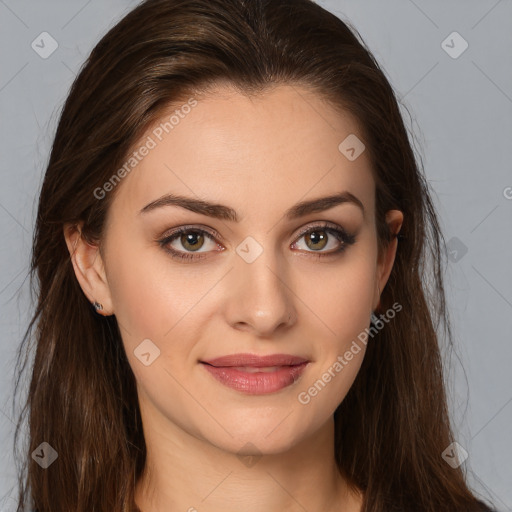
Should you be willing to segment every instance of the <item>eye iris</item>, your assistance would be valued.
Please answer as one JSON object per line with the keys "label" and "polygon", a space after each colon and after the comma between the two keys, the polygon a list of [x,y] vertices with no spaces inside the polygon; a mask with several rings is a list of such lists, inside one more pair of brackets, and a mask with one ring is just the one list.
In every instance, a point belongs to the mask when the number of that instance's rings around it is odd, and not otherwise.
{"label": "eye iris", "polygon": [[[308,247],[315,250],[322,249],[324,248],[327,242],[327,236],[325,235],[325,231],[320,230],[316,230],[309,233],[305,236]],[[317,244],[318,242],[322,243],[323,241],[323,245],[314,247],[309,246],[311,241],[313,244]]]}
{"label": "eye iris", "polygon": [[[191,250],[193,251],[201,248],[204,242],[204,236],[200,233],[194,232],[192,233],[182,234],[180,240],[182,244],[187,250]],[[190,245],[196,245],[199,239],[201,243],[199,247],[190,247]]]}

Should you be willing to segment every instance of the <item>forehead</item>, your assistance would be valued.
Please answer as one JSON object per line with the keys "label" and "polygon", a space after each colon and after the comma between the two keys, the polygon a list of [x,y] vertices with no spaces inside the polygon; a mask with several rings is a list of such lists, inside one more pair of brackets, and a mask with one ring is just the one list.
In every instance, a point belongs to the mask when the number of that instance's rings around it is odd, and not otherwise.
{"label": "forehead", "polygon": [[274,216],[301,200],[348,190],[362,201],[369,212],[373,212],[374,184],[367,152],[363,151],[355,160],[350,160],[343,151],[347,145],[344,141],[364,140],[356,120],[348,113],[340,113],[312,91],[297,86],[281,85],[260,95],[248,97],[227,86],[221,87],[205,96],[190,98],[165,110],[134,146],[133,152],[126,156],[133,165],[119,184],[112,207],[137,212],[148,203],[167,193],[173,193],[228,204],[238,211],[243,218],[268,214]]}

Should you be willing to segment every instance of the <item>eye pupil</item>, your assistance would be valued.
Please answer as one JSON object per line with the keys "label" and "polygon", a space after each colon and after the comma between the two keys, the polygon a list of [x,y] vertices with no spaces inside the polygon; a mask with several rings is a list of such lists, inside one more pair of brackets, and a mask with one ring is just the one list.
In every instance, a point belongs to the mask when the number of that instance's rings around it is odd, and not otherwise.
{"label": "eye pupil", "polygon": [[[309,248],[315,249],[315,250],[324,248],[327,242],[327,236],[325,235],[325,231],[319,230],[315,231],[313,231],[306,235],[306,242]],[[310,245],[310,241],[314,244],[318,244],[319,242],[323,242],[322,246],[312,247]]]}

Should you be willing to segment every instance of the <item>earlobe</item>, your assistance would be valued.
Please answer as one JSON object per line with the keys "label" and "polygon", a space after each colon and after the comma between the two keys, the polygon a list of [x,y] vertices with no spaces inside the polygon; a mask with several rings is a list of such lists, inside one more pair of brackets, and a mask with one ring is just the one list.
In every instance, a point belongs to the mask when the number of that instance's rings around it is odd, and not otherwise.
{"label": "earlobe", "polygon": [[64,227],[64,235],[76,277],[83,291],[87,298],[94,306],[98,313],[105,315],[113,314],[113,310],[110,291],[107,279],[102,257],[99,250],[99,245],[95,245],[86,241],[82,235],[81,230],[83,223],[78,225],[66,224]]}

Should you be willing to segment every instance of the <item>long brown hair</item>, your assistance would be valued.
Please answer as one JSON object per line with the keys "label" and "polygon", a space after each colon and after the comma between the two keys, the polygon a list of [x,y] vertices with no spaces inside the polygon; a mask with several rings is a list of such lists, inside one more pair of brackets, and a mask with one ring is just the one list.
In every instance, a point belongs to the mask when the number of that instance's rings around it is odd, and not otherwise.
{"label": "long brown hair", "polygon": [[[335,412],[335,456],[341,473],[364,494],[363,512],[401,511],[405,512],[480,511],[488,508],[469,491],[461,467],[454,469],[440,455],[453,440],[448,416],[438,338],[440,331],[452,342],[443,284],[444,241],[423,170],[416,160],[393,89],[357,31],[310,0],[145,0],[102,37],[79,73],[62,110],[40,194],[34,237],[30,277],[34,290],[38,284],[36,309],[19,350],[17,386],[35,340],[35,353],[27,399],[20,415],[14,438],[17,444],[24,415],[28,412],[28,446],[22,450],[18,511],[27,506],[40,512],[104,512],[138,510],[134,502],[134,488],[144,468],[146,452],[134,377],[126,357],[116,318],[97,316],[76,280],[63,232],[64,223],[82,224],[82,235],[91,243],[101,243],[106,214],[116,190],[99,200],[95,194],[122,165],[134,144],[168,106],[207,92],[223,81],[245,94],[259,94],[278,84],[302,85],[314,91],[337,109],[350,112],[360,124],[376,184],[376,224],[380,251],[390,240],[384,213],[393,208],[405,214],[394,267],[381,297],[381,312],[397,301],[404,309],[369,343],[361,369],[348,394]],[[58,453],[58,459],[44,471],[30,455],[45,441]]]}

